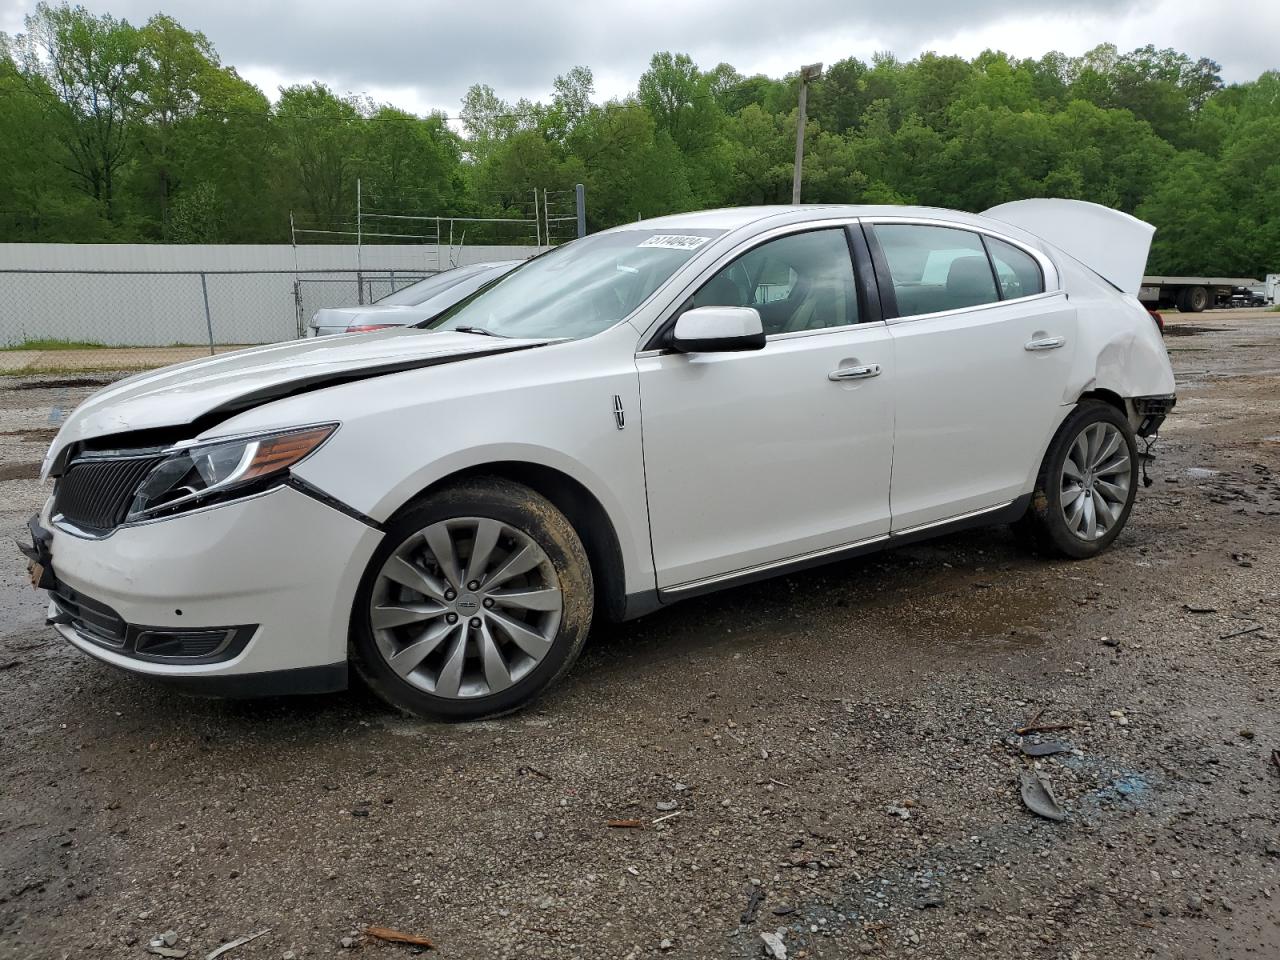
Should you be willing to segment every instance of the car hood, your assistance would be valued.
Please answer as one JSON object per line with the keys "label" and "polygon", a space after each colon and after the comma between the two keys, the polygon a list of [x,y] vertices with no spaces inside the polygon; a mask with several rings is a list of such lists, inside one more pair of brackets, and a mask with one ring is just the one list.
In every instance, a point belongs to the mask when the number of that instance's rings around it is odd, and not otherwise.
{"label": "car hood", "polygon": [[212,423],[254,406],[297,393],[373,376],[544,345],[548,339],[498,339],[481,335],[408,329],[294,341],[246,349],[201,359],[135,375],[104,388],[79,405],[65,421],[47,455],[42,475],[47,475],[60,452],[72,444],[114,434],[178,427],[200,421]]}

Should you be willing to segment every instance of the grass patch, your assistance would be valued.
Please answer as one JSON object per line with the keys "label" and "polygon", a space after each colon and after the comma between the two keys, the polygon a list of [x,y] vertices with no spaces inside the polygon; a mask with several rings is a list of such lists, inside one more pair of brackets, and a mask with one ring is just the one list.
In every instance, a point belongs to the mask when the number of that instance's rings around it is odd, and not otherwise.
{"label": "grass patch", "polygon": [[4,351],[24,351],[28,350],[45,351],[99,349],[105,349],[107,345],[97,342],[81,341],[53,338],[36,338],[5,346],[0,349]]}

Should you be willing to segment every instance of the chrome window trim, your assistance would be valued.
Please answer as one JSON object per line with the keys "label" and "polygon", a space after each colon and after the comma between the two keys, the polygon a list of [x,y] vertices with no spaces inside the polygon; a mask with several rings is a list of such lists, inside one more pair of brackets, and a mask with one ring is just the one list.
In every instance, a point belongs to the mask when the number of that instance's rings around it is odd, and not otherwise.
{"label": "chrome window trim", "polygon": [[[1000,240],[1031,256],[1040,268],[1045,289],[1040,293],[943,311],[886,318],[885,322],[890,324],[943,317],[1001,306],[1029,302],[1065,293],[1061,284],[1061,277],[1056,265],[1048,255],[1015,237],[984,225],[967,224],[941,218],[881,215],[861,218],[861,222],[874,228],[878,225],[909,225],[939,227],[960,230]],[[984,253],[991,264],[991,255],[984,245]]]}
{"label": "chrome window trim", "polygon": [[[841,229],[862,222],[864,218],[853,216],[844,216],[779,225],[745,239],[720,254],[689,281],[660,313],[659,318],[645,328],[638,342],[647,345],[666,324],[694,290],[698,289],[732,261],[761,245],[784,236],[822,229]],[[815,335],[862,327],[876,327],[882,325],[881,321],[842,325],[835,327],[767,335],[767,341],[799,334]],[[649,347],[635,351],[636,359],[670,354],[672,350]],[[850,268],[856,284],[856,268],[850,251]]]}

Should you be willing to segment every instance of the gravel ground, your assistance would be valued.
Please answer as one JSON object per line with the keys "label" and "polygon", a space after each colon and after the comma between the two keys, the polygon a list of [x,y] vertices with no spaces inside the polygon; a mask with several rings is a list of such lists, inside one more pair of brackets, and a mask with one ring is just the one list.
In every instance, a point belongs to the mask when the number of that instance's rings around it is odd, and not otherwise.
{"label": "gravel ground", "polygon": [[[399,956],[421,948],[383,943],[364,931],[375,924],[430,937],[442,958],[760,957],[774,935],[791,957],[1272,958],[1280,956],[1280,769],[1270,759],[1280,740],[1280,314],[1239,311],[1175,319],[1168,340],[1181,390],[1127,531],[1107,554],[1088,562],[1045,561],[1024,553],[1005,529],[969,533],[683,603],[635,623],[598,630],[575,672],[530,712],[466,727],[425,725],[393,714],[362,693],[245,703],[189,699],[97,665],[50,636],[17,557],[0,566],[0,958],[145,957],[150,939],[169,930],[193,959],[245,934],[270,931],[224,957]],[[68,409],[93,387],[32,378],[0,381],[0,524],[14,537],[47,492],[31,476],[51,435],[51,408]],[[1019,800],[1019,778],[1036,766],[1068,815],[1059,824],[1031,815]],[[1045,738],[1063,741],[1070,751],[1034,761],[1020,747]],[[1069,727],[1020,739],[1012,730],[1027,723]],[[609,828],[616,819],[642,821],[644,829]]]}

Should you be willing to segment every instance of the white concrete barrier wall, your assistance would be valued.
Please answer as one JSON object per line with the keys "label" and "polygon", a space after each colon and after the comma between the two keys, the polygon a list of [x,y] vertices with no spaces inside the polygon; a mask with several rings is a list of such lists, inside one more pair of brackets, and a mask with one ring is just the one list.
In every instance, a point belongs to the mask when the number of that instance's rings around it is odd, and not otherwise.
{"label": "white concrete barrier wall", "polygon": [[[210,320],[216,344],[275,342],[297,336],[295,277],[300,278],[304,323],[320,307],[350,305],[358,302],[356,247],[349,245],[178,245],[123,244],[0,244],[0,347],[40,339],[83,341],[119,346],[160,346],[209,343]],[[366,295],[382,296],[406,279],[449,267],[449,250],[431,245],[366,245],[359,250]],[[538,252],[534,246],[478,246],[462,248],[458,261],[463,264],[527,258]],[[206,319],[202,273],[210,307]]]}

